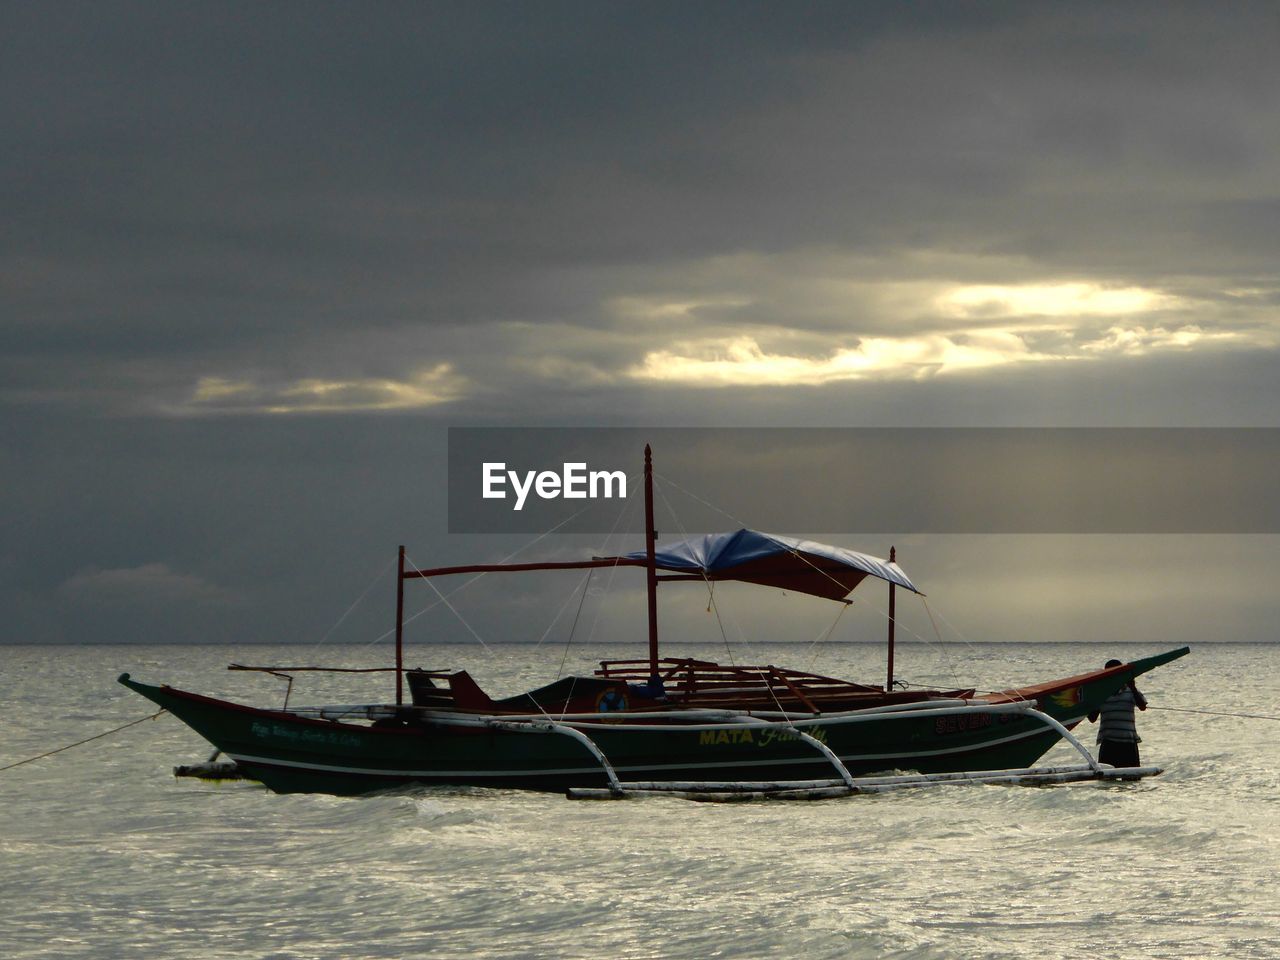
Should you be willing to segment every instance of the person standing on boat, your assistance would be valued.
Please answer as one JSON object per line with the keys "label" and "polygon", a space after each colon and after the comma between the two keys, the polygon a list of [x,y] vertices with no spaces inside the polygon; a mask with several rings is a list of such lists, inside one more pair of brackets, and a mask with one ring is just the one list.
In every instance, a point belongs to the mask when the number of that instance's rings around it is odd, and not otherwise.
{"label": "person standing on boat", "polygon": [[[1135,708],[1146,711],[1148,703],[1131,678],[1128,683],[1104,702],[1098,710],[1089,714],[1090,723],[1102,718],[1097,737],[1099,761],[1117,768],[1141,766],[1138,745],[1142,741],[1137,732],[1135,720]],[[1112,658],[1104,667],[1109,668],[1122,665],[1121,661]]]}

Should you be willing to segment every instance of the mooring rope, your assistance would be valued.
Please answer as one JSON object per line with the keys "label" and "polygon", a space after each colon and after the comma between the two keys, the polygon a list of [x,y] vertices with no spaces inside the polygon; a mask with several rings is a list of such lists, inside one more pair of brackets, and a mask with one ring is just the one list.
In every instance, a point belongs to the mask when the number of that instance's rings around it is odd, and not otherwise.
{"label": "mooring rope", "polygon": [[64,751],[108,736],[149,720],[153,720],[167,712],[164,708],[148,716],[134,720],[100,734],[69,744],[23,760],[0,767],[0,772],[8,770]]}
{"label": "mooring rope", "polygon": [[1255,714],[1226,712],[1189,708],[1178,708],[1152,705],[1148,709],[1203,714],[1217,716],[1280,721],[1280,716],[1261,715]]}

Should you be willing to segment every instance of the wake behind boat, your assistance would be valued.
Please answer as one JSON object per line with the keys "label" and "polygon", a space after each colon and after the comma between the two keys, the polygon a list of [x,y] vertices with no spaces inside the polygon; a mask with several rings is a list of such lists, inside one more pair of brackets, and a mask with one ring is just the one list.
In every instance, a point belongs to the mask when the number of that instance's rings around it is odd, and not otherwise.
{"label": "wake behind boat", "polygon": [[[575,561],[407,569],[401,546],[397,584],[395,703],[288,707],[252,707],[120,676],[120,682],[168,710],[234,761],[237,772],[278,792],[363,793],[411,784],[470,785],[568,791],[575,797],[616,797],[659,792],[704,799],[835,796],[944,782],[1050,782],[1141,777],[1160,772],[1154,767],[1114,769],[1099,764],[1068,731],[1134,677],[1187,654],[1188,648],[1044,683],[979,695],[974,689],[899,691],[893,683],[893,634],[897,588],[920,592],[896,562],[825,544],[743,530],[658,545],[654,531],[651,455],[646,446],[644,479],[647,534],[643,552]],[[467,672],[403,669],[404,586],[408,580],[468,573],[620,567],[644,569],[647,583],[649,658],[603,662],[591,677],[568,677],[512,698],[492,699]],[[707,661],[659,656],[656,588],[663,581],[744,581],[842,602],[868,576],[889,583],[888,670],[883,687],[773,666],[727,666]],[[1063,737],[1081,751],[1083,764],[1033,769],[1032,765]],[[261,667],[287,677],[308,667]]]}

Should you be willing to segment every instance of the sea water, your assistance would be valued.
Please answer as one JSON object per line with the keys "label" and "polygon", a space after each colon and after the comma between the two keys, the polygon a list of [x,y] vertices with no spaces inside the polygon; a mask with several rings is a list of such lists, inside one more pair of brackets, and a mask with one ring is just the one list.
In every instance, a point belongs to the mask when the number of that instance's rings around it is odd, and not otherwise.
{"label": "sea water", "polygon": [[[167,714],[87,745],[0,773],[0,956],[11,958],[588,958],[952,958],[1272,958],[1280,956],[1280,722],[1163,710],[1171,707],[1275,715],[1280,645],[1207,644],[1138,681],[1153,707],[1139,717],[1144,762],[1165,766],[1165,775],[1136,783],[1045,787],[954,786],[806,803],[703,804],[667,799],[576,803],[557,795],[486,789],[422,788],[363,798],[273,794],[255,783],[174,779],[171,766],[208,758],[210,746]],[[305,657],[333,665],[373,665],[381,652],[362,648],[242,647],[142,646],[1,647],[4,712],[0,767],[147,715],[153,706],[113,682],[119,673],[267,706],[280,705],[285,685],[274,677],[225,671],[229,658],[288,666]],[[920,682],[991,687],[1056,678],[1165,649],[1159,643],[1104,648],[1088,645],[899,646],[899,673]],[[497,648],[414,647],[408,662],[432,668],[467,668],[492,692],[505,695],[554,678],[563,651],[511,645]],[[738,662],[770,662],[858,679],[879,678],[883,653],[871,644],[818,647],[755,645],[734,649]],[[299,675],[292,703],[384,701],[392,689],[389,675]],[[585,672],[601,657],[635,655],[606,647],[570,649],[564,670]],[[724,660],[726,651],[699,647],[674,652]],[[1045,760],[1074,763],[1074,752],[1060,744]]]}

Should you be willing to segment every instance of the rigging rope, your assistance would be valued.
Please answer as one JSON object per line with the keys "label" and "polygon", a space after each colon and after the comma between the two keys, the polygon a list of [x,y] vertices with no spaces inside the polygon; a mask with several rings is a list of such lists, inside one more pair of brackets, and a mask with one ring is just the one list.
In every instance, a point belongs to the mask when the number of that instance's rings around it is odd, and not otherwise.
{"label": "rigging rope", "polygon": [[[329,638],[335,631],[367,596],[375,585],[379,584],[396,564],[396,560],[392,559],[375,577],[358,597],[318,641],[305,651],[305,659],[310,659],[313,653],[327,642]],[[361,650],[367,649],[372,643],[367,643]]]}
{"label": "rigging rope", "polygon": [[333,633],[366,597],[372,589],[396,564],[396,560],[392,559],[367,586],[359,596],[321,638],[314,646],[318,647],[324,644]]}
{"label": "rigging rope", "polygon": [[[613,525],[602,543],[602,554],[607,552],[606,548],[620,526],[625,526],[624,521],[629,521],[632,514],[638,507],[640,498],[629,496],[628,502],[618,514]],[[608,568],[609,575],[604,584],[604,592],[600,602],[596,606],[589,631],[585,642],[589,644],[593,639],[604,604],[611,590],[619,567],[615,565]],[[628,487],[629,491],[633,477],[628,477]],[[638,474],[634,479],[639,482]]]}
{"label": "rigging rope", "polygon": [[[928,615],[936,637],[947,669],[951,674],[953,683],[959,688],[960,682],[952,661],[946,650],[946,645],[939,630],[932,611],[926,598],[922,597],[921,602]],[[970,651],[974,652],[971,644]]]}
{"label": "rigging rope", "polygon": [[[594,570],[589,569],[577,585],[567,596],[551,622],[535,645],[534,650],[539,649],[556,625],[575,594],[581,589],[585,599],[586,591],[586,586]],[[581,599],[577,613],[581,613]],[[575,627],[577,620],[577,615],[575,615]]]}
{"label": "rigging rope", "polygon": [[129,722],[100,734],[46,752],[23,760],[0,767],[0,772],[8,770],[70,749],[111,735],[149,720],[153,720],[167,712],[164,708],[155,713]]}
{"label": "rigging rope", "polygon": [[[671,485],[693,499],[707,506],[736,523],[740,524],[745,528],[746,524],[738,518],[684,488],[674,481],[655,472],[654,476]],[[808,565],[816,572],[842,588],[846,585],[827,571],[815,564],[795,548],[787,548],[789,553],[796,559]],[[889,618],[887,612],[867,601],[868,606],[880,613],[887,622]],[[927,639],[914,632],[904,625],[905,629],[922,642],[931,643]],[[923,594],[918,594],[923,600]]]}
{"label": "rigging rope", "polygon": [[717,605],[714,596],[714,591],[709,591],[709,608],[714,612],[722,637],[726,652],[731,666],[735,666],[735,664],[725,628]]}
{"label": "rigging rope", "polygon": [[[971,642],[967,638],[956,626],[949,621],[941,611],[937,611],[936,615],[968,648],[971,654],[976,656],[978,652]],[[934,613],[930,609],[930,617],[932,621]],[[926,601],[926,609],[929,609]],[[936,624],[935,626],[935,632],[937,632]]]}
{"label": "rigging rope", "polygon": [[1150,709],[1201,714],[1216,716],[1280,721],[1280,716],[1261,715],[1257,714],[1214,711],[1200,709],[1157,706],[1152,705],[1147,708]]}
{"label": "rigging rope", "polygon": [[[471,626],[467,621],[448,600],[446,596],[436,587],[431,577],[422,577],[436,593],[445,605],[488,653],[492,653],[492,649],[488,645]],[[421,570],[406,556],[406,560],[413,568],[415,572],[421,573]]]}
{"label": "rigging rope", "polygon": [[[589,579],[594,570],[589,570],[582,584],[582,591],[579,604],[568,635],[556,677],[557,680],[562,676],[569,651],[589,588]],[[572,592],[566,600],[566,607],[568,600],[572,598]],[[560,617],[557,613],[557,622]],[[560,612],[563,612],[563,605]],[[550,626],[547,631],[550,632]],[[541,645],[541,639],[538,644]]]}
{"label": "rigging rope", "polygon": [[[715,600],[713,585],[705,570],[701,570],[702,576],[708,588],[709,598],[709,608],[715,611],[717,620],[731,665],[733,661],[726,632]],[[661,477],[664,483],[668,483],[690,496],[698,500],[737,523],[745,527],[744,523],[716,506],[698,497],[672,481],[665,477]],[[763,677],[766,688],[779,712],[786,714],[774,688],[772,671],[767,678]],[[841,586],[844,585],[829,573],[811,562],[797,550],[791,549],[790,553],[810,566],[815,570]],[[683,535],[688,537],[675,512],[666,496],[656,484],[664,504],[675,519]],[[828,637],[844,611],[852,602],[847,600],[841,600],[841,608],[827,633]],[[787,715],[784,722],[794,731],[794,721]],[[743,633],[739,627],[739,633]]]}
{"label": "rigging rope", "polygon": [[[589,581],[594,569],[590,569],[584,582],[579,605],[565,643],[561,661],[556,674],[557,681],[563,674],[564,669],[589,588]],[[629,498],[631,502],[623,505],[617,513],[613,524],[602,543],[600,551],[601,555],[608,554],[607,546],[624,519],[629,518],[635,506],[635,498]],[[571,680],[569,692],[563,703],[560,720],[563,721],[571,699],[576,690],[577,676]],[[597,605],[591,628],[586,641],[591,641],[604,602]],[[610,576],[604,588],[606,598],[617,571],[616,565],[610,569]],[[627,478],[628,491],[634,478],[638,484],[638,476],[631,476]],[[544,708],[538,703],[540,711],[551,720]]]}
{"label": "rigging rope", "polygon": [[[500,560],[497,564],[505,564],[520,554],[596,506],[593,502],[571,515],[533,539],[525,543]],[[438,606],[486,575],[486,572],[481,572],[465,581],[447,593],[441,594],[438,588],[436,591],[440,598],[417,612],[404,619],[402,624],[407,625]],[[387,639],[395,633],[394,627],[364,644],[366,648]],[[632,475],[628,477],[628,485],[638,475]]]}
{"label": "rigging rope", "polygon": [[831,636],[843,615],[844,612],[851,606],[851,602],[846,602],[840,608],[834,620],[824,633],[819,633],[811,643],[809,650],[805,653],[814,653],[808,669],[812,672],[817,665],[818,655],[818,647],[820,643],[825,643]]}
{"label": "rigging rope", "polygon": [[[708,576],[706,570],[702,568],[700,572],[708,592],[708,612],[714,611],[730,665],[736,665],[724,625],[714,597],[714,584]],[[688,534],[680,519],[660,485],[655,484],[654,488],[658,493],[667,511],[671,516],[682,536],[687,539]],[[738,627],[739,635],[743,631]]]}

